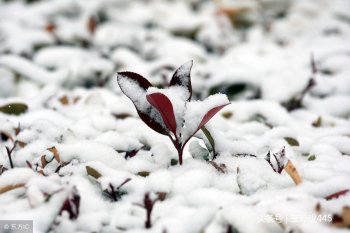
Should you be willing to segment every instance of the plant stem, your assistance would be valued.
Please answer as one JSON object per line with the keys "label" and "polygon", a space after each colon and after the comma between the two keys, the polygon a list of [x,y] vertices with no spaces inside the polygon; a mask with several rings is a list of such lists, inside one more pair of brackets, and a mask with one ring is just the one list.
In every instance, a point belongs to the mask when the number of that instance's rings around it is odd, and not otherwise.
{"label": "plant stem", "polygon": [[183,157],[182,159],[183,155],[183,148],[179,148],[178,153],[179,160],[179,164],[182,165],[183,161]]}

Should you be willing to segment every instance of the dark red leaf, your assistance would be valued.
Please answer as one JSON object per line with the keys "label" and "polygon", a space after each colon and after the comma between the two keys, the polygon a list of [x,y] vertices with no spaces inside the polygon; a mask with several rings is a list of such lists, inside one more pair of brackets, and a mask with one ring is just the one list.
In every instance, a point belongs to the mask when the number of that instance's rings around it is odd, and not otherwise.
{"label": "dark red leaf", "polygon": [[218,112],[223,108],[229,104],[230,103],[219,106],[213,108],[207,112],[205,116],[204,116],[197,129],[197,131],[203,126]]}
{"label": "dark red leaf", "polygon": [[[125,78],[130,79],[136,82],[139,86],[145,90],[146,90],[153,85],[147,80],[147,79],[140,75],[136,73],[132,72],[118,72],[117,78],[119,83],[121,79]],[[125,95],[126,94],[127,96],[127,93],[125,93],[122,86],[120,85],[121,88]]]}
{"label": "dark red leaf", "polygon": [[137,111],[139,116],[144,123],[149,127],[155,131],[161,134],[165,135],[169,135],[168,130],[166,129],[160,124],[153,119],[148,115],[145,113],[143,113],[138,110]]}
{"label": "dark red leaf", "polygon": [[164,123],[168,128],[168,129],[176,135],[176,122],[172,103],[171,102],[168,98],[168,97],[161,93],[154,93],[146,96],[147,99],[149,103],[157,109],[160,113],[164,122]]}
{"label": "dark red leaf", "polygon": [[[125,79],[130,81],[134,81],[139,87],[142,91],[146,91],[148,88],[152,86],[152,84],[146,79],[142,76],[136,73],[130,72],[119,72],[117,76],[117,79],[120,87],[122,91],[134,104],[138,114],[142,121],[148,126],[152,129],[161,134],[168,135],[168,130],[164,128],[161,124],[151,117],[150,114],[153,109],[151,105],[147,112],[141,112],[135,104],[136,99],[132,98],[126,89],[125,85],[121,84],[121,80]],[[133,91],[137,91],[139,90],[135,90]]]}
{"label": "dark red leaf", "polygon": [[335,193],[329,195],[324,198],[327,200],[329,200],[334,199],[347,194],[348,192],[349,194],[349,189],[344,189],[346,190],[342,190]]}
{"label": "dark red leaf", "polygon": [[80,202],[80,195],[77,189],[74,187],[72,191],[64,202],[59,213],[61,216],[62,212],[67,211],[71,220],[77,219],[79,214]]}
{"label": "dark red leaf", "polygon": [[181,86],[187,89],[187,90],[189,94],[188,101],[191,99],[192,94],[192,90],[190,73],[192,68],[193,62],[192,60],[188,62],[179,67],[175,72],[170,82],[170,86]]}

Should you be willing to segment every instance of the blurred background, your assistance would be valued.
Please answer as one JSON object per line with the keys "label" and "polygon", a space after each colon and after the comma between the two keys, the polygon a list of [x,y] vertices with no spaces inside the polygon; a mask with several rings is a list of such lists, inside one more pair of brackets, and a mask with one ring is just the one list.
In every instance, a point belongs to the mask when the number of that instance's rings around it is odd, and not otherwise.
{"label": "blurred background", "polygon": [[[42,87],[49,84],[58,86],[64,89],[106,87],[117,93],[120,91],[113,77],[116,72],[128,70],[140,73],[150,80],[154,85],[162,86],[166,85],[174,70],[188,60],[194,60],[192,78],[195,98],[201,99],[212,93],[221,92],[227,94],[231,100],[244,99],[263,99],[275,101],[286,105],[306,89],[310,99],[350,93],[349,68],[350,54],[350,3],[346,0],[191,0],[52,0],[45,1],[24,0],[2,0],[0,6],[0,97],[22,96],[27,97],[35,96]],[[317,83],[310,91],[308,87],[312,74],[311,53],[317,65]],[[306,105],[312,108],[312,101],[306,101]]]}

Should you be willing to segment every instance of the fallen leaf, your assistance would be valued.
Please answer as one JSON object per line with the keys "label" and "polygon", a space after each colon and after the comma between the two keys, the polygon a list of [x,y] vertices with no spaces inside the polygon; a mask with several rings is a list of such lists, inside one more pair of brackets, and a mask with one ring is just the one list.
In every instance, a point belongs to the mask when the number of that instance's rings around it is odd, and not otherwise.
{"label": "fallen leaf", "polygon": [[289,145],[294,146],[299,146],[299,142],[294,138],[290,137],[285,137],[284,139],[286,140]]}
{"label": "fallen leaf", "polygon": [[212,165],[217,171],[224,174],[225,172],[226,174],[225,168],[226,170],[226,165],[224,164],[220,164],[219,166],[216,162],[212,161],[208,161],[208,163]]}
{"label": "fallen leaf", "polygon": [[332,224],[337,227],[340,228],[350,228],[350,207],[346,206],[344,206],[342,210],[342,212],[341,216],[336,214],[335,213],[332,217]]}
{"label": "fallen leaf", "polygon": [[56,25],[52,23],[48,23],[45,27],[46,28],[44,28],[47,32],[52,33],[55,31],[56,27]]}
{"label": "fallen leaf", "polygon": [[166,199],[167,193],[165,192],[157,192],[158,198],[158,200],[163,201]]}
{"label": "fallen leaf", "polygon": [[345,195],[349,193],[349,189],[346,189],[339,191],[331,194],[325,197],[326,200],[330,200],[332,199],[339,198],[341,196]]}
{"label": "fallen leaf", "polygon": [[89,166],[86,166],[86,168],[87,174],[95,178],[96,179],[97,179],[102,176],[97,170]]}
{"label": "fallen leaf", "polygon": [[5,105],[1,106],[0,107],[0,112],[2,112],[6,114],[15,115],[19,115],[26,112],[28,108],[29,107],[25,104],[21,103],[12,103],[8,104]]}
{"label": "fallen leaf", "polygon": [[231,112],[223,112],[222,115],[224,118],[228,119],[232,117],[233,113]]}
{"label": "fallen leaf", "polygon": [[149,176],[150,172],[148,171],[141,171],[136,174],[143,177],[145,177]]}
{"label": "fallen leaf", "polygon": [[2,187],[0,187],[0,194],[4,193],[8,191],[10,191],[14,189],[19,188],[24,186],[24,184],[18,184],[14,185],[9,185]]}
{"label": "fallen leaf", "polygon": [[293,180],[296,185],[300,184],[302,181],[300,176],[292,162],[289,159],[287,163],[284,168],[284,169],[290,176]]}
{"label": "fallen leaf", "polygon": [[69,103],[68,97],[65,95],[66,96],[61,96],[63,97],[59,98],[59,102],[60,101],[62,105],[68,105]]}
{"label": "fallen leaf", "polygon": [[320,127],[322,123],[322,119],[320,115],[312,124],[312,126],[316,127]]}
{"label": "fallen leaf", "polygon": [[57,147],[52,147],[48,149],[48,150],[54,154],[54,157],[59,164],[60,162],[60,157],[58,152],[56,148]]}

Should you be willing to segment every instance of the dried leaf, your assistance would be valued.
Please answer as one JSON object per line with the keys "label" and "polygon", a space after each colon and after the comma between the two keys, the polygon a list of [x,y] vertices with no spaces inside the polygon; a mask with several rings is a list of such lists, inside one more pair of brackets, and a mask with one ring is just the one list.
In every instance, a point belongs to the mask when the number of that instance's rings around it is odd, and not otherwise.
{"label": "dried leaf", "polygon": [[163,201],[166,199],[167,193],[165,192],[157,192],[158,198],[158,200]]}
{"label": "dried leaf", "polygon": [[19,188],[24,186],[24,184],[18,184],[14,185],[9,185],[2,187],[0,187],[0,194],[10,191],[14,189]]}
{"label": "dried leaf", "polygon": [[141,171],[136,174],[143,177],[146,177],[150,175],[150,172],[148,171]]}
{"label": "dried leaf", "polygon": [[87,174],[95,178],[96,179],[97,179],[102,176],[97,170],[89,166],[86,166],[86,168]]}
{"label": "dried leaf", "polygon": [[332,224],[337,227],[340,228],[350,228],[350,207],[346,206],[344,206],[342,210],[342,212],[341,216],[334,214],[332,217]]}
{"label": "dried leaf", "polygon": [[0,165],[0,176],[2,174],[7,170],[9,170],[7,168],[2,165]]}
{"label": "dried leaf", "polygon": [[226,173],[225,169],[226,171],[226,166],[227,165],[223,164],[218,165],[216,162],[212,161],[208,161],[208,163],[212,165],[218,172],[225,174]]}
{"label": "dried leaf", "polygon": [[48,149],[48,150],[54,154],[54,157],[57,162],[60,163],[60,157],[58,152],[56,148],[57,147],[52,147]]}
{"label": "dried leaf", "polygon": [[222,115],[224,118],[228,119],[232,117],[233,113],[231,112],[223,112]]}
{"label": "dried leaf", "polygon": [[118,114],[114,114],[112,115],[118,119],[125,119],[129,117],[130,117],[132,116],[128,113],[122,113]]}
{"label": "dried leaf", "polygon": [[95,17],[93,16],[91,16],[88,21],[87,26],[88,30],[92,36],[94,34],[97,26],[97,21]]}
{"label": "dried leaf", "polygon": [[299,146],[299,142],[294,138],[290,137],[285,137],[284,139],[286,140],[289,145],[294,146]]}
{"label": "dried leaf", "polygon": [[300,184],[302,181],[300,176],[292,162],[289,159],[287,163],[284,168],[284,169],[290,176],[293,180],[296,185]]}
{"label": "dried leaf", "polygon": [[339,191],[331,194],[325,197],[326,200],[330,200],[332,199],[339,198],[341,196],[345,195],[349,193],[349,189],[346,189]]}
{"label": "dried leaf", "polygon": [[45,155],[43,155],[42,154],[41,159],[42,168],[44,168],[48,163],[45,158]]}
{"label": "dried leaf", "polygon": [[55,31],[56,27],[56,25],[52,23],[48,23],[45,27],[46,28],[44,28],[47,32],[52,33]]}
{"label": "dried leaf", "polygon": [[8,104],[5,105],[1,106],[0,107],[0,112],[2,112],[6,114],[15,115],[19,115],[26,112],[28,108],[29,107],[25,104],[21,103],[12,103]]}
{"label": "dried leaf", "polygon": [[322,119],[320,115],[312,124],[312,126],[316,127],[320,127],[322,123]]}
{"label": "dried leaf", "polygon": [[60,98],[59,97],[59,101],[60,101],[62,105],[68,105],[69,103],[68,97],[65,95],[63,96]]}

